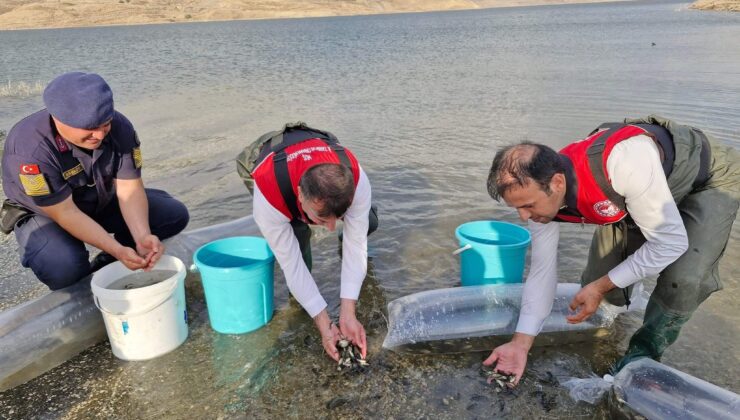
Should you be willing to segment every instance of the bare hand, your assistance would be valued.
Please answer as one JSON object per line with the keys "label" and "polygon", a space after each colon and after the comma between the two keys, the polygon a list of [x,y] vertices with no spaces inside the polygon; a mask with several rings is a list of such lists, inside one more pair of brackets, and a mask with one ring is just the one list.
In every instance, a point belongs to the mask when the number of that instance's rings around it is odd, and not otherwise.
{"label": "bare hand", "polygon": [[339,361],[339,354],[337,348],[337,343],[341,338],[341,334],[339,330],[335,324],[331,323],[328,328],[319,330],[322,338],[322,345],[326,353],[330,357],[335,361]]}
{"label": "bare hand", "polygon": [[131,271],[141,269],[147,267],[148,263],[147,259],[143,258],[133,249],[129,247],[121,247],[121,249],[113,256]]}
{"label": "bare hand", "polygon": [[[570,303],[569,308],[573,311],[580,309],[576,314],[565,317],[568,323],[574,324],[579,323],[589,318],[597,309],[606,292],[611,289],[604,285],[606,283],[601,279],[585,286],[578,292]],[[613,286],[607,276],[606,281]]]}
{"label": "bare hand", "polygon": [[367,350],[366,341],[366,333],[362,324],[358,321],[354,315],[350,316],[344,316],[340,315],[339,324],[340,330],[343,336],[355,345],[360,348],[363,360],[366,356]]}
{"label": "bare hand", "polygon": [[151,271],[163,254],[165,248],[157,236],[149,234],[149,235],[143,237],[137,244],[137,251],[146,261],[146,265],[143,267],[145,271]]}
{"label": "bare hand", "polygon": [[528,351],[528,347],[513,341],[495,348],[491,354],[483,363],[483,365],[490,366],[496,362],[495,371],[506,374],[511,374],[515,375],[514,385],[518,384],[522,376],[527,363]]}

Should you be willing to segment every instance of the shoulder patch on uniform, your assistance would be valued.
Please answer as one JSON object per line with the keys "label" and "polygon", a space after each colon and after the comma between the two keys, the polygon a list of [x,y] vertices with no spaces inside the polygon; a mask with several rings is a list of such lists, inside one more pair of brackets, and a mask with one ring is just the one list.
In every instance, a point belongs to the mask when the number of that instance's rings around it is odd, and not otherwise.
{"label": "shoulder patch on uniform", "polygon": [[25,192],[28,196],[42,196],[47,195],[51,193],[50,189],[43,174],[37,174],[27,175],[21,174],[19,175],[22,186],[23,185]]}
{"label": "shoulder patch on uniform", "polygon": [[82,164],[79,164],[74,167],[64,172],[63,173],[63,178],[66,180],[82,172],[83,168]]}
{"label": "shoulder patch on uniform", "polygon": [[20,168],[20,174],[29,175],[41,174],[39,168],[37,164],[22,164]]}
{"label": "shoulder patch on uniform", "polygon": [[137,147],[133,149],[132,154],[133,159],[135,168],[138,169],[142,168],[143,161],[141,152],[140,147]]}

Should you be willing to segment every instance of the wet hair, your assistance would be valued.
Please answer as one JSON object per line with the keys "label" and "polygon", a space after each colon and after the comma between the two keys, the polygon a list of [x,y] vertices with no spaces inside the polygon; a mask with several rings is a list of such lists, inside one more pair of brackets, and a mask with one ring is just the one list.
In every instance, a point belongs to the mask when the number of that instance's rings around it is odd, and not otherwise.
{"label": "wet hair", "polygon": [[333,216],[338,218],[343,216],[352,202],[355,190],[354,178],[351,170],[346,165],[331,163],[327,163],[314,166],[305,172],[298,183],[305,199],[312,200],[316,200],[323,203],[323,208],[318,212],[318,216],[323,217]]}
{"label": "wet hair", "polygon": [[519,144],[507,146],[497,151],[492,163],[487,182],[488,193],[493,199],[500,201],[504,194],[516,186],[523,187],[530,182],[535,182],[548,196],[551,192],[549,184],[553,176],[558,173],[565,174],[565,166],[559,154],[551,148],[541,144],[526,141]]}

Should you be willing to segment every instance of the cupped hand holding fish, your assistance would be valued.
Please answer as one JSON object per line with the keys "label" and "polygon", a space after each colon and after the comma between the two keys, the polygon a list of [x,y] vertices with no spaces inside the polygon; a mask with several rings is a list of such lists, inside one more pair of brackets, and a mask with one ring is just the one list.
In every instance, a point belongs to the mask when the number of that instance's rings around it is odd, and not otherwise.
{"label": "cupped hand holding fish", "polygon": [[339,361],[339,354],[336,347],[337,342],[342,338],[341,333],[335,324],[330,319],[325,308],[319,314],[314,317],[314,321],[322,339],[322,345],[327,355],[335,361]]}
{"label": "cupped hand holding fish", "polygon": [[137,252],[146,260],[146,265],[143,267],[146,272],[152,270],[163,254],[165,247],[157,236],[150,234],[148,234],[136,243]]}
{"label": "cupped hand holding fish", "polygon": [[482,364],[489,367],[495,363],[495,371],[507,374],[511,374],[515,375],[514,385],[518,384],[524,372],[527,362],[528,352],[532,345],[534,340],[534,336],[520,333],[515,333],[511,341],[495,348],[489,357]]}
{"label": "cupped hand holding fish", "polygon": [[134,249],[129,247],[119,246],[119,248],[111,254],[117,260],[120,262],[130,270],[134,270],[143,269],[148,267],[149,261],[147,258],[143,257]]}
{"label": "cupped hand holding fish", "polygon": [[114,257],[129,269],[134,270],[142,269],[145,271],[151,271],[164,253],[165,247],[161,242],[157,236],[151,234],[147,234],[140,239],[136,240],[136,249],[124,246],[119,244],[118,248],[110,254]]}
{"label": "cupped hand holding fish", "polygon": [[360,348],[362,357],[364,360],[366,357],[367,350],[366,339],[366,333],[364,327],[357,319],[355,313],[355,307],[356,301],[351,299],[341,299],[339,322],[339,327],[342,335],[356,346]]}

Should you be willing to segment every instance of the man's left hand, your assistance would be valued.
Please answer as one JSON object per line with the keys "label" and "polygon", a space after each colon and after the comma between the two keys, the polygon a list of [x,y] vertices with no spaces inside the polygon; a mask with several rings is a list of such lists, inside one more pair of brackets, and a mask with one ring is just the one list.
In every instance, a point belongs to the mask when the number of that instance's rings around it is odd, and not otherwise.
{"label": "man's left hand", "polygon": [[147,264],[144,270],[149,271],[154,267],[163,254],[165,248],[157,236],[150,234],[145,236],[139,241],[137,241],[136,248],[138,253],[147,260]]}
{"label": "man's left hand", "polygon": [[615,287],[607,275],[583,287],[574,297],[569,306],[572,311],[579,309],[577,313],[566,317],[567,323],[575,324],[584,321],[596,312],[601,301],[606,293]]}
{"label": "man's left hand", "polygon": [[343,299],[340,307],[339,326],[341,332],[344,337],[360,348],[363,360],[366,357],[367,350],[366,339],[366,333],[364,327],[357,319],[355,315],[355,301],[348,299]]}

